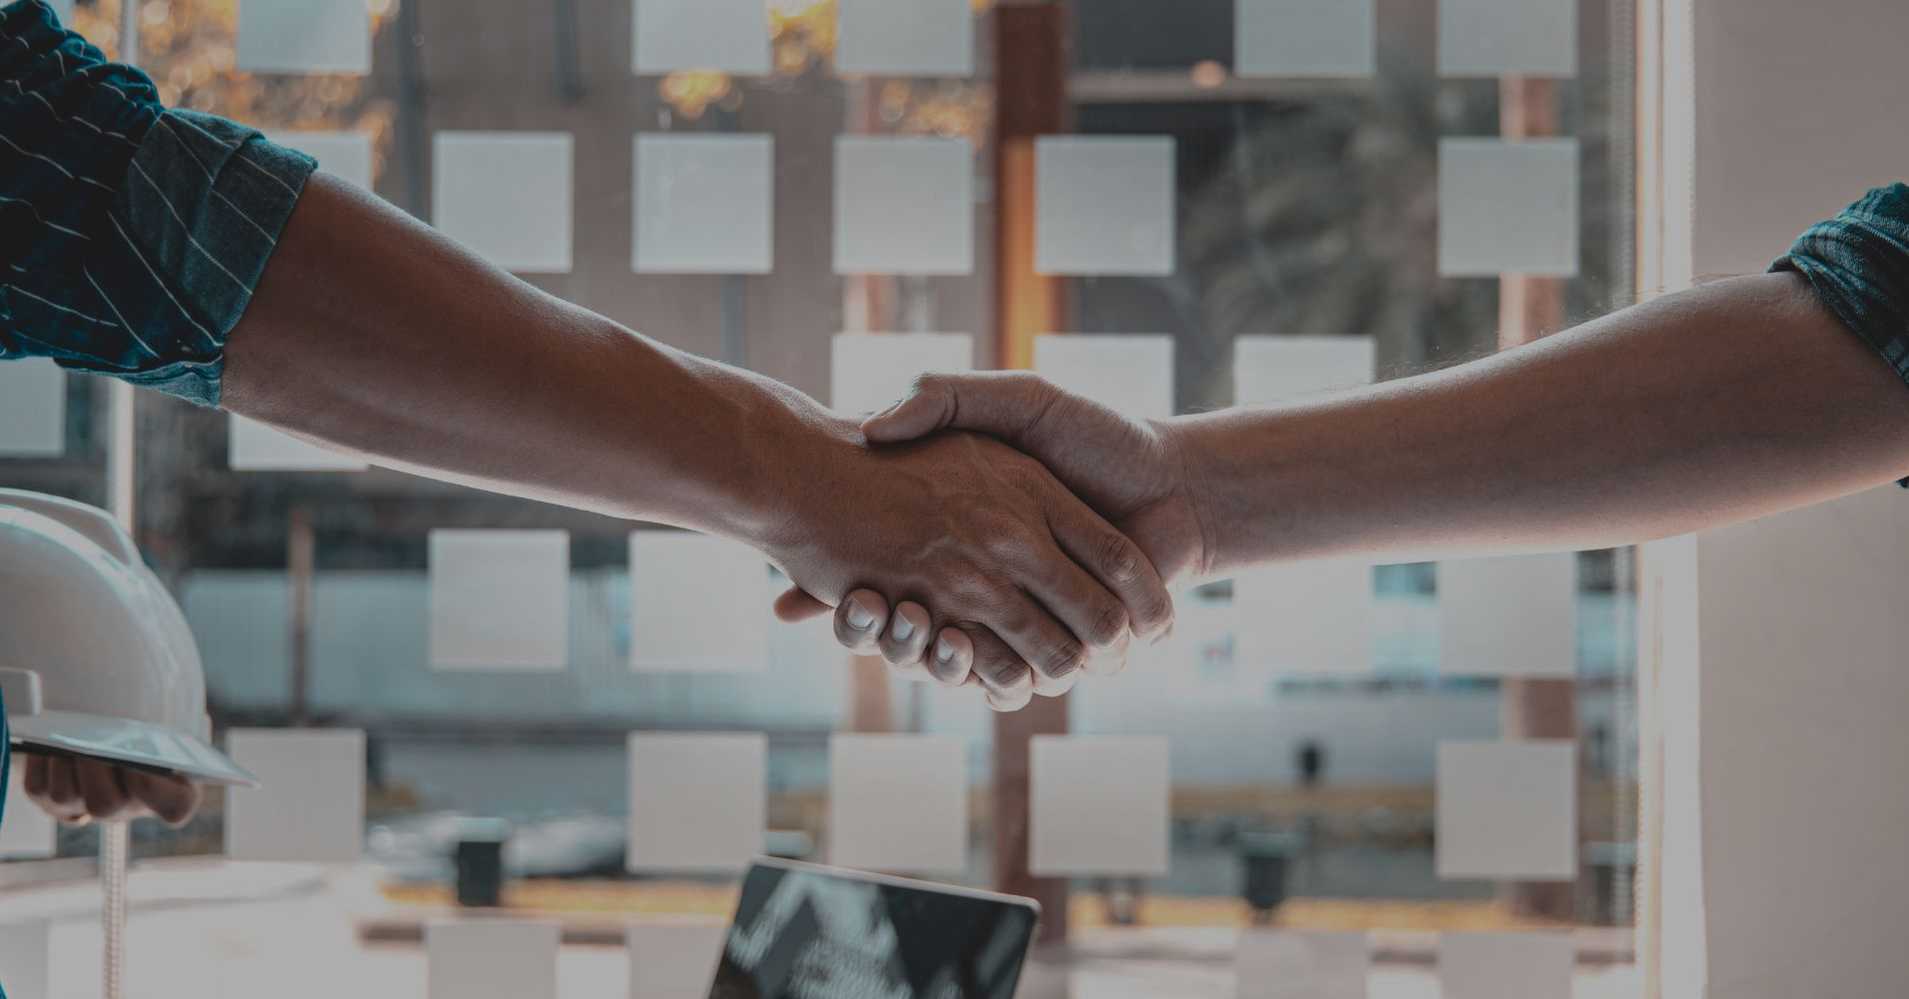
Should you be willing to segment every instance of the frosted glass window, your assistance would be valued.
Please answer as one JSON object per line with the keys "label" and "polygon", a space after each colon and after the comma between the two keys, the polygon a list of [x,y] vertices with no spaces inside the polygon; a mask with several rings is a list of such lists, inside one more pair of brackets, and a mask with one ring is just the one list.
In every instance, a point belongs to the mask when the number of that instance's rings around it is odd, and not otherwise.
{"label": "frosted glass window", "polygon": [[352,730],[233,729],[227,736],[227,751],[234,761],[257,777],[259,788],[232,788],[226,793],[225,838],[227,856],[241,860],[323,862],[350,862],[359,859],[363,842],[366,762],[364,732]]}
{"label": "frosted glass window", "polygon": [[1572,552],[1446,561],[1437,566],[1441,673],[1454,676],[1527,676],[1569,678],[1576,673],[1577,559]]}
{"label": "frosted glass window", "polygon": [[870,414],[887,409],[907,395],[917,377],[925,373],[970,371],[973,367],[974,344],[969,334],[840,334],[833,338],[831,366],[831,407],[850,416]]}
{"label": "frosted glass window", "polygon": [[836,734],[831,740],[829,864],[860,869],[923,875],[959,875],[967,870],[968,820],[967,746],[961,738],[946,736]]}
{"label": "frosted glass window", "polygon": [[236,471],[364,471],[368,466],[356,458],[312,444],[263,424],[232,413],[229,422],[228,455],[229,466]]}
{"label": "frosted glass window", "polygon": [[23,760],[15,758],[5,790],[4,822],[0,822],[0,860],[23,859],[45,859],[54,856],[56,849],[56,821],[28,799],[24,787],[25,766]]}
{"label": "frosted glass window", "polygon": [[1367,999],[1369,943],[1365,933],[1347,933],[1271,930],[1248,930],[1241,935],[1236,956],[1237,999]]}
{"label": "frosted glass window", "polygon": [[[50,977],[51,924],[43,921],[29,922],[0,922],[0,977],[11,995],[22,997],[40,997],[53,995]],[[12,824],[12,814],[9,809],[7,823]]]}
{"label": "frosted glass window", "polygon": [[555,999],[557,992],[557,970],[561,927],[555,922],[479,919],[467,921],[434,921],[427,924],[425,935],[429,999],[471,999],[492,996],[514,999]]}
{"label": "frosted glass window", "polygon": [[372,137],[366,133],[334,131],[309,131],[305,132],[282,132],[271,135],[272,141],[306,153],[317,160],[322,170],[367,190],[373,188],[373,154]]}
{"label": "frosted glass window", "polygon": [[1438,969],[1443,999],[1572,999],[1575,947],[1571,935],[1564,933],[1446,933],[1439,938]]}
{"label": "frosted glass window", "polygon": [[569,539],[565,531],[439,530],[430,532],[430,646],[432,667],[445,669],[562,671],[568,660]]}
{"label": "frosted glass window", "polygon": [[964,275],[973,271],[974,191],[974,151],[967,140],[915,137],[837,137],[835,145],[834,212],[834,268],[837,273]]}
{"label": "frosted glass window", "polygon": [[766,824],[766,737],[760,734],[637,734],[629,736],[629,816],[627,862],[632,872],[739,872],[763,849]]}
{"label": "frosted glass window", "polygon": [[1569,77],[1577,72],[1577,0],[1439,0],[1439,69],[1444,76],[1481,76],[1514,75]]}
{"label": "frosted glass window", "polygon": [[719,923],[645,923],[628,924],[625,931],[630,967],[630,999],[677,999],[705,995],[713,979],[727,936],[727,927]]}
{"label": "frosted glass window", "polygon": [[768,74],[771,69],[771,48],[768,5],[764,0],[634,0],[634,71],[640,74],[660,74],[689,70],[707,70],[749,75]]}
{"label": "frosted glass window", "polygon": [[572,269],[573,209],[573,136],[564,132],[437,132],[434,141],[432,217],[436,228],[503,269],[521,273],[567,273]]}
{"label": "frosted glass window", "polygon": [[1116,138],[1112,137],[1058,136],[1037,139],[1037,272],[1049,275],[1171,275],[1175,265],[1175,145],[1171,137]]}
{"label": "frosted glass window", "polygon": [[974,27],[970,0],[839,0],[836,66],[841,73],[904,76],[965,76],[973,74]]}
{"label": "frosted glass window", "polygon": [[1324,560],[1279,564],[1243,573],[1235,580],[1233,601],[1236,614],[1237,662],[1244,667],[1296,674],[1369,673],[1373,660],[1373,571],[1369,564],[1355,560]]}
{"label": "frosted glass window", "polygon": [[1438,744],[1436,767],[1436,867],[1440,879],[1574,880],[1577,874],[1576,801],[1576,743],[1567,740],[1550,741],[1482,742],[1445,741]]}
{"label": "frosted glass window", "polygon": [[1579,265],[1579,147],[1576,139],[1505,141],[1493,139],[1443,139],[1440,144],[1439,181],[1439,270],[1448,277],[1482,277],[1510,273],[1563,277],[1575,276]]}
{"label": "frosted glass window", "polygon": [[1131,417],[1142,419],[1165,418],[1173,415],[1174,369],[1174,345],[1171,337],[1144,335],[1067,335],[1040,335],[1035,341],[1035,370],[1061,389],[1092,399]]}
{"label": "frosted glass window", "polygon": [[1235,340],[1235,403],[1242,406],[1275,404],[1300,397],[1370,384],[1373,380],[1375,352],[1373,339],[1362,336],[1241,336]]}
{"label": "frosted glass window", "polygon": [[238,11],[236,63],[240,71],[263,73],[336,73],[361,75],[369,73],[371,65],[371,23],[368,5],[364,0],[241,0]]}
{"label": "frosted glass window", "polygon": [[636,196],[634,271],[645,273],[767,274],[773,267],[773,138],[766,135],[689,136],[685,135],[638,135],[634,146]]}
{"label": "frosted glass window", "polygon": [[74,0],[50,0],[50,4],[60,19],[63,25],[70,25],[73,13]]}
{"label": "frosted glass window", "polygon": [[1160,876],[1169,869],[1169,742],[1163,737],[1036,736],[1031,739],[1030,870],[1037,876],[1136,875]]}
{"label": "frosted glass window", "polygon": [[630,568],[632,597],[631,668],[638,671],[689,672],[759,672],[767,668],[772,591],[768,565],[760,553],[729,539],[686,532],[652,530],[633,532],[630,539]]}
{"label": "frosted glass window", "polygon": [[0,361],[0,458],[19,457],[52,457],[63,454],[66,399],[66,373],[51,361],[41,358]]}
{"label": "frosted glass window", "polygon": [[1376,21],[1374,0],[1237,0],[1235,70],[1239,76],[1349,77],[1370,75],[1375,71]]}

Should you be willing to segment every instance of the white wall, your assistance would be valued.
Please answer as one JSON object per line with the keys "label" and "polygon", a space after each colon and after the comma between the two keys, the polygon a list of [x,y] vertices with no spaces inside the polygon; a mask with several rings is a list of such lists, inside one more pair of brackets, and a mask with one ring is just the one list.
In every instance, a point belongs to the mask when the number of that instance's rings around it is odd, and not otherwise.
{"label": "white wall", "polygon": [[[1654,844],[1662,864],[1658,906],[1656,983],[1665,997],[1860,997],[1898,995],[1909,976],[1909,949],[1901,946],[1909,915],[1909,784],[1901,776],[1909,760],[1909,612],[1909,493],[1890,487],[1765,520],[1648,546],[1643,555],[1651,626],[1640,629],[1656,684],[1645,683],[1647,738],[1662,750],[1649,809],[1661,798],[1662,824]],[[1804,229],[1879,184],[1909,177],[1909,62],[1900,55],[1909,31],[1909,5],[1897,0],[1665,0],[1662,10],[1661,229],[1646,225],[1669,290],[1712,275],[1761,271]]]}

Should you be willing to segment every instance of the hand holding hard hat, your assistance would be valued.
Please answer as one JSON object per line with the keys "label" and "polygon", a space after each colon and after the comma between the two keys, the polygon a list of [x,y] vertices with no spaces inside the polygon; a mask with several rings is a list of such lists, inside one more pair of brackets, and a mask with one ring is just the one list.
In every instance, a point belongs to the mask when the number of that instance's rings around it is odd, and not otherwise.
{"label": "hand holding hard hat", "polygon": [[131,540],[105,512],[70,501],[13,490],[0,490],[0,679],[11,746],[23,755],[26,791],[42,807],[64,822],[122,819],[151,814],[176,824],[188,818],[199,802],[197,783],[253,784],[251,776],[210,745],[202,666],[193,638],[176,603],[143,562]]}

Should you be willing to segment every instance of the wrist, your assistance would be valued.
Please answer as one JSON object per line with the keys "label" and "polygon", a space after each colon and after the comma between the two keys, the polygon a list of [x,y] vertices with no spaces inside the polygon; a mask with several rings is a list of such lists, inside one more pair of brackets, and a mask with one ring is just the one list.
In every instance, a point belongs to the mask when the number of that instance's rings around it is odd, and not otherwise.
{"label": "wrist", "polygon": [[1215,465],[1219,450],[1214,439],[1217,428],[1212,422],[1195,417],[1178,417],[1150,422],[1162,446],[1183,514],[1173,519],[1180,521],[1172,547],[1182,554],[1168,559],[1172,566],[1157,566],[1164,576],[1198,579],[1212,576],[1221,568],[1220,535],[1215,518],[1216,505],[1211,485],[1217,480]]}

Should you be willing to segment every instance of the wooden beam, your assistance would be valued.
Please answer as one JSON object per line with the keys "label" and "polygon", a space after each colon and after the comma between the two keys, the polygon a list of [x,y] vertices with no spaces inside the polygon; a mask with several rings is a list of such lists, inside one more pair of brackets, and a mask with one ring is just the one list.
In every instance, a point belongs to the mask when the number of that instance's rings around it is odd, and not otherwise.
{"label": "wooden beam", "polygon": [[[992,15],[997,68],[994,132],[995,210],[996,363],[1001,369],[1032,367],[1035,336],[1066,329],[1064,287],[1059,280],[1035,273],[1035,144],[1038,136],[1064,133],[1068,127],[1066,13],[1061,3],[996,7]],[[1069,728],[1067,699],[1036,698],[1025,710],[995,716],[992,806],[995,887],[1000,891],[1032,898],[1044,907],[1040,943],[1051,944],[1066,940],[1068,889],[1066,880],[1034,878],[1028,867],[1030,800],[1029,740],[1036,734],[1063,734]]]}

